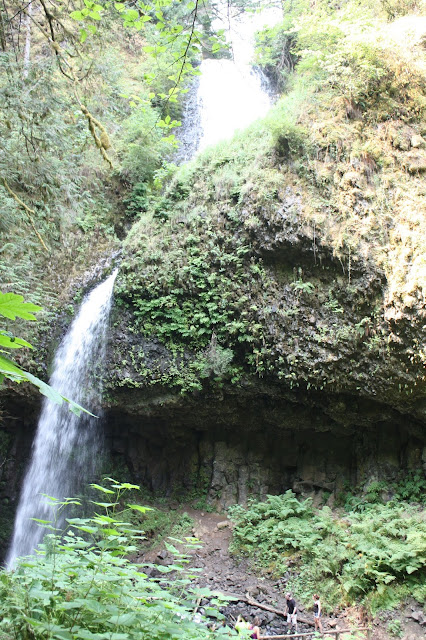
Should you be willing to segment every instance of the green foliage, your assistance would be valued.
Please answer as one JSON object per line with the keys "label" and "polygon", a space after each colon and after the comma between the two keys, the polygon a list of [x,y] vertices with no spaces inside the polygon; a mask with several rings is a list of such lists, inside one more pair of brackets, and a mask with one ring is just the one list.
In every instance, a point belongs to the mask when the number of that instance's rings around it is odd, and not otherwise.
{"label": "green foliage", "polygon": [[390,489],[394,494],[394,499],[402,501],[418,502],[425,504],[426,502],[426,479],[424,475],[420,470],[416,472],[410,472],[406,473],[398,480],[390,485]]}
{"label": "green foliage", "polygon": [[186,512],[182,513],[170,509],[164,510],[153,508],[142,516],[137,513],[131,519],[133,524],[143,529],[146,540],[142,543],[143,549],[155,547],[162,541],[169,537],[179,537],[188,535],[193,526],[193,520]]}
{"label": "green foliage", "polygon": [[[337,97],[344,101],[350,118],[365,112],[368,118],[385,119],[397,117],[416,119],[426,107],[421,95],[424,91],[424,79],[412,60],[410,68],[401,73],[401,62],[405,54],[386,29],[380,9],[369,2],[343,2],[337,7],[327,2],[317,2],[313,10],[309,3],[301,1],[289,4],[285,11],[284,21],[275,27],[266,29],[258,34],[257,45],[257,61],[268,71],[273,70],[279,87],[286,89],[295,66],[298,79],[323,94],[325,99],[330,102]],[[418,2],[400,3],[396,0],[382,0],[389,17],[405,14],[418,7]]]}
{"label": "green foliage", "polygon": [[122,174],[133,183],[147,182],[153,179],[154,171],[158,169],[165,154],[169,149],[168,143],[164,141],[161,129],[156,127],[159,116],[157,111],[149,107],[139,107],[134,109],[132,114],[124,120],[119,152],[121,160]]}
{"label": "green foliage", "polygon": [[283,21],[271,27],[264,28],[256,34],[255,49],[255,60],[258,65],[264,68],[273,85],[277,91],[282,92],[286,90],[290,78],[298,59],[293,50],[296,43],[297,36],[294,32],[294,27],[295,19],[305,11],[310,9],[308,0],[299,0],[295,2],[284,1],[282,4],[283,12]]}
{"label": "green foliage", "polygon": [[[192,622],[192,613],[199,591],[191,586],[191,572],[186,569],[185,547],[199,546],[197,539],[174,540],[166,546],[175,557],[173,565],[157,567],[160,577],[148,578],[139,565],[129,560],[129,556],[135,552],[142,533],[128,522],[132,512],[140,513],[147,509],[137,504],[128,505],[124,510],[120,507],[127,491],[136,487],[127,483],[122,484],[109,479],[109,488],[93,485],[102,495],[101,501],[94,501],[98,512],[91,518],[68,518],[68,527],[62,534],[52,529],[34,556],[20,560],[15,571],[10,572],[3,570],[0,575],[0,630],[5,635],[20,639],[32,638],[66,640],[80,639],[93,640],[127,640],[149,638],[171,639],[176,638],[194,639],[211,637],[206,626]],[[75,499],[56,504],[61,509],[70,504],[79,504]],[[210,594],[204,590],[203,596]]]}
{"label": "green foliage", "polygon": [[318,590],[319,583],[327,596],[326,607],[350,604],[359,600],[367,604],[374,611],[394,605],[402,598],[412,594],[422,602],[425,596],[424,589],[426,549],[426,525],[421,513],[407,503],[392,502],[384,505],[370,505],[361,512],[349,512],[344,518],[338,519],[327,506],[315,512],[309,500],[300,501],[289,491],[281,496],[269,496],[265,502],[251,504],[247,509],[240,507],[233,508],[230,514],[235,523],[232,546],[233,551],[253,556],[261,565],[269,567],[275,574],[282,574],[288,569],[287,564],[296,565],[296,572],[291,581],[292,589],[303,594],[306,599]]}
{"label": "green foliage", "polygon": [[[230,213],[222,230],[215,229],[211,220],[196,216],[186,222],[182,233],[176,232],[168,237],[164,235],[161,227],[152,226],[148,229],[149,219],[143,219],[133,229],[129,237],[128,244],[133,250],[123,262],[116,291],[116,300],[131,304],[138,327],[146,335],[155,335],[174,352],[187,348],[200,351],[200,358],[193,363],[199,377],[221,377],[233,373],[231,363],[243,344],[248,344],[250,351],[262,339],[261,326],[256,319],[256,310],[251,312],[247,308],[249,286],[257,280],[260,288],[267,278],[260,261],[249,257],[250,249],[243,237],[237,239],[229,234],[236,226]],[[251,270],[253,280],[250,284],[245,277],[246,268]],[[151,249],[153,241],[156,248]]]}
{"label": "green foliage", "polygon": [[126,206],[126,214],[129,218],[133,218],[140,213],[146,211],[149,201],[147,195],[148,188],[146,182],[137,182],[134,186],[131,193],[122,203]]}
{"label": "green foliage", "polygon": [[313,292],[315,287],[314,286],[311,282],[304,282],[303,280],[299,279],[294,281],[291,285],[295,291],[298,291],[303,292],[309,294]]}
{"label": "green foliage", "polygon": [[401,638],[403,635],[403,631],[400,619],[396,619],[391,621],[387,624],[387,629],[390,634],[394,637]]}
{"label": "green foliage", "polygon": [[[0,137],[3,143],[0,158],[0,281],[13,284],[14,290],[48,307],[70,274],[76,275],[90,251],[93,261],[114,243],[114,226],[123,231],[114,208],[130,183],[150,182],[174,142],[170,129],[178,124],[180,98],[190,77],[199,73],[193,62],[199,59],[202,37],[195,3],[178,0],[155,2],[134,8],[126,4],[77,0],[71,12],[68,6],[34,0],[30,7],[39,17],[32,22],[30,59],[23,61],[25,6],[9,11],[6,5],[2,10],[2,45],[0,55]],[[96,141],[82,112],[83,107],[93,115],[105,142]],[[107,164],[103,165],[99,149],[110,159],[116,170],[112,177]],[[221,48],[222,36],[210,32],[211,45]],[[50,292],[41,280],[47,280],[51,262],[54,273]],[[4,179],[23,204],[19,204],[3,185]],[[44,29],[49,23],[50,34]]]}
{"label": "green foliage", "polygon": [[393,20],[399,16],[402,16],[407,14],[414,13],[422,8],[421,6],[422,4],[421,0],[380,0],[380,4],[381,4],[389,20]]}
{"label": "green foliage", "polygon": [[399,475],[393,482],[377,481],[370,482],[367,487],[357,487],[350,490],[340,492],[337,496],[336,501],[336,505],[344,507],[346,511],[362,511],[369,508],[373,504],[384,504],[390,500],[395,501],[417,503],[422,504],[426,504],[426,479],[421,470],[417,471],[409,471]]}

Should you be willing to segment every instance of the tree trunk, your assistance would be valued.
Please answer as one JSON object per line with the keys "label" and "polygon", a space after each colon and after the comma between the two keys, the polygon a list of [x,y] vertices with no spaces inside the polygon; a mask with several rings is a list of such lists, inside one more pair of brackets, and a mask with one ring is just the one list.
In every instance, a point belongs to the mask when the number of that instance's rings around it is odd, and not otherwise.
{"label": "tree trunk", "polygon": [[3,52],[7,51],[6,50],[6,35],[5,31],[3,15],[3,12],[0,8],[0,45]]}
{"label": "tree trunk", "polygon": [[24,78],[28,78],[30,58],[31,42],[31,20],[33,8],[33,4],[32,1],[28,3],[25,19],[25,25],[26,33],[24,53],[24,67],[23,74]]}

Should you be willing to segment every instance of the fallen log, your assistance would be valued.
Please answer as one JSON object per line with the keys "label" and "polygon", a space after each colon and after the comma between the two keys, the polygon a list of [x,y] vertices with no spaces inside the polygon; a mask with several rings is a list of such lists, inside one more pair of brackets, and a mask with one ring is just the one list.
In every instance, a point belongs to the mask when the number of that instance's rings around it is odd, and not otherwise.
{"label": "fallen log", "polygon": [[[245,601],[252,606],[258,607],[281,616],[286,617],[286,613],[285,612],[270,606],[259,602],[254,599],[247,593],[245,597]],[[297,621],[311,626],[315,626],[313,622],[297,614]]]}
{"label": "fallen log", "polygon": [[[283,611],[274,607],[258,602],[247,593],[245,595],[230,593],[223,593],[215,590],[214,594],[220,595],[224,597],[224,598],[228,597],[240,601],[245,602],[250,605],[270,612],[283,617],[286,618],[286,613]],[[301,616],[298,613],[298,622],[314,627],[314,622]]]}
{"label": "fallen log", "polygon": [[[330,630],[323,631],[322,636],[335,636],[336,640],[339,640],[339,635],[348,633],[352,634],[360,632],[367,632],[367,637],[371,639],[372,632],[371,628],[366,627],[362,627],[357,629],[352,629]],[[315,631],[312,632],[295,634],[280,635],[268,636],[260,636],[260,640],[281,640],[288,639],[303,638],[312,637],[315,633]]]}

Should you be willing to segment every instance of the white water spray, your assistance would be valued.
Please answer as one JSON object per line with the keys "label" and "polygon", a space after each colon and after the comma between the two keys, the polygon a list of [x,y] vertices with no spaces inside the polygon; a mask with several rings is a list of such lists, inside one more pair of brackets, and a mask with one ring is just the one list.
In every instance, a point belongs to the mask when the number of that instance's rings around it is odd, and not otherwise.
{"label": "white water spray", "polygon": [[[52,503],[43,494],[62,500],[67,497],[72,497],[96,471],[96,461],[99,457],[100,440],[97,427],[98,420],[86,414],[79,417],[69,411],[68,405],[56,405],[45,398],[33,446],[32,457],[23,484],[15,521],[13,537],[6,561],[7,566],[13,567],[17,558],[31,554],[42,540],[47,530],[35,523],[32,518],[50,521],[53,516]],[[108,320],[111,306],[113,287],[117,270],[110,277],[89,293],[83,301],[78,314],[57,350],[54,362],[54,371],[49,382],[57,391],[84,406],[99,416],[102,383],[95,370],[104,361]]]}
{"label": "white water spray", "polygon": [[[265,86],[260,72],[253,69],[251,65],[254,49],[254,33],[267,24],[275,24],[282,14],[278,9],[268,9],[254,15],[246,13],[230,20],[227,26],[227,36],[232,48],[232,59],[207,59],[202,61],[198,95],[202,133],[198,151],[202,151],[207,147],[222,140],[231,138],[236,131],[245,128],[257,119],[265,116],[272,104],[271,98],[265,90]],[[223,25],[213,23],[216,28]]]}

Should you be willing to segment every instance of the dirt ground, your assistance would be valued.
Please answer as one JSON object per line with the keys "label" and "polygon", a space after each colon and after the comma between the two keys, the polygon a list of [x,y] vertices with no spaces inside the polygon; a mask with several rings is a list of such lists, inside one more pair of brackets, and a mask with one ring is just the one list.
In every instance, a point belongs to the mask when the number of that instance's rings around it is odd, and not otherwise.
{"label": "dirt ground", "polygon": [[[201,548],[190,550],[191,567],[201,569],[192,584],[239,598],[220,610],[225,616],[228,625],[233,625],[238,615],[242,615],[246,619],[252,621],[255,616],[259,617],[262,636],[271,635],[282,635],[286,633],[285,617],[277,612],[285,612],[286,577],[276,580],[255,572],[246,558],[238,561],[229,553],[229,545],[232,534],[232,523],[224,514],[210,513],[189,508],[184,510],[194,521],[192,535],[203,542]],[[324,616],[322,620],[324,631],[363,627],[368,626],[372,629],[371,640],[391,640],[398,637],[404,640],[426,640],[426,625],[414,620],[418,617],[426,623],[426,615],[423,619],[414,602],[404,610],[371,621],[364,616],[362,610],[354,608],[348,609],[337,617]],[[304,606],[308,604],[298,601],[297,594],[293,594],[298,605],[298,632],[302,633],[313,630],[313,615],[311,610]],[[166,565],[173,562],[173,556],[165,549],[163,545],[144,554],[140,561]],[[401,621],[402,635],[396,636],[389,632],[387,625],[396,618]],[[209,604],[207,599],[198,603],[203,611]],[[360,633],[356,636],[361,640],[368,637],[366,633]]]}

